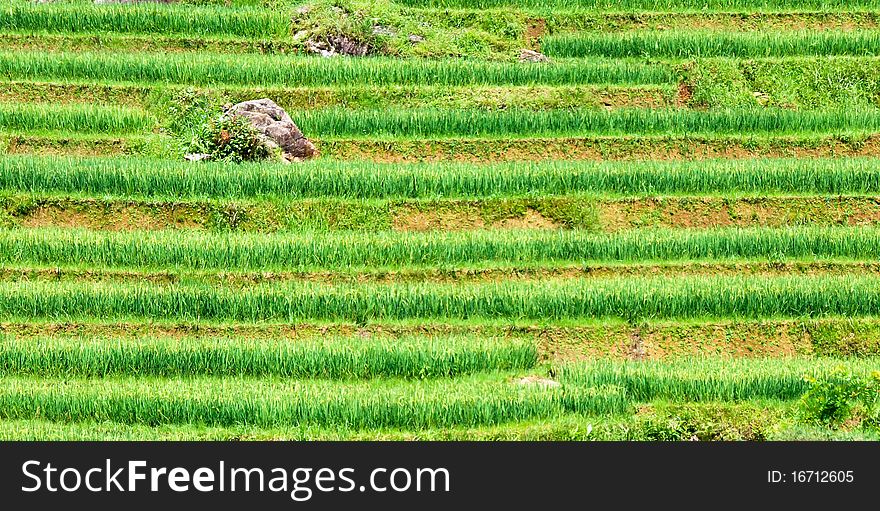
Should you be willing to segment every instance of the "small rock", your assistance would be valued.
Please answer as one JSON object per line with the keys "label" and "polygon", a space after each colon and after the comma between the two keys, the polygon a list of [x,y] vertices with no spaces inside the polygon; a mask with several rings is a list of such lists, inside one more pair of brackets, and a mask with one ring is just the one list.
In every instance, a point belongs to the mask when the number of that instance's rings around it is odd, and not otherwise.
{"label": "small rock", "polygon": [[306,48],[309,52],[321,55],[323,57],[332,57],[338,54],[325,42],[315,41],[310,39],[305,42]]}
{"label": "small rock", "polygon": [[762,105],[766,104],[769,100],[770,98],[768,94],[759,91],[755,91],[754,90],[753,95],[758,102],[758,103]]}
{"label": "small rock", "polygon": [[338,35],[336,36],[331,36],[325,41],[316,41],[311,39],[306,42],[306,49],[311,52],[319,54],[325,57],[331,57],[336,55],[359,56],[366,56],[371,48],[367,45],[359,42],[345,36]]}
{"label": "small rock", "polygon": [[398,35],[392,28],[380,25],[374,25],[372,31],[373,35],[386,36],[392,37]]}
{"label": "small rock", "polygon": [[189,153],[184,155],[184,159],[191,162],[204,161],[210,160],[212,157],[212,155],[207,153]]}
{"label": "small rock", "polygon": [[547,56],[539,52],[533,50],[525,49],[521,49],[519,56],[519,62],[549,62],[550,60]]}
{"label": "small rock", "polygon": [[554,388],[562,386],[560,383],[554,380],[549,379],[536,376],[526,376],[515,381],[520,385],[527,386],[533,385],[548,388]]}
{"label": "small rock", "polygon": [[411,33],[408,37],[409,42],[413,44],[417,44],[425,41],[425,37],[417,35]]}
{"label": "small rock", "polygon": [[296,14],[301,15],[305,15],[311,12],[312,8],[311,6],[307,4],[300,7],[295,10]]}

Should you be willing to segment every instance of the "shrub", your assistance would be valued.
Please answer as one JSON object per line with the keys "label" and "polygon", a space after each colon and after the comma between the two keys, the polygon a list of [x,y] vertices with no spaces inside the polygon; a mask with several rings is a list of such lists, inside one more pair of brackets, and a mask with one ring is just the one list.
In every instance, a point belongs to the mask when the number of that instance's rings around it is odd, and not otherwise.
{"label": "shrub", "polygon": [[203,126],[198,138],[201,152],[212,154],[212,159],[232,162],[253,161],[269,158],[273,156],[258,130],[253,127],[246,118],[234,116],[221,116],[210,121]]}
{"label": "shrub", "polygon": [[880,405],[880,371],[876,371],[869,377],[859,376],[843,368],[837,368],[830,373],[822,376],[809,375],[805,378],[810,386],[801,399],[801,415],[809,423],[834,428],[838,428],[849,422],[856,422],[866,426],[878,426],[878,405]]}

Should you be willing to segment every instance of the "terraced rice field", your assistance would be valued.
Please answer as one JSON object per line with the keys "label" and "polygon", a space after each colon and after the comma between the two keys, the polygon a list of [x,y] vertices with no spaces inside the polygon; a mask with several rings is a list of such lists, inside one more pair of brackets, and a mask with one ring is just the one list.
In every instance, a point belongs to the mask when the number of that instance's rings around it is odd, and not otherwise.
{"label": "terraced rice field", "polygon": [[[0,12],[0,439],[562,439],[567,440],[878,439],[878,417],[827,427],[808,420],[800,403],[813,378],[875,378],[880,366],[880,8],[875,1],[691,0],[460,0],[345,2],[344,17],[379,19],[368,31],[373,56],[326,58],[306,53],[302,33],[327,22],[329,4],[246,0],[115,4],[2,0]],[[268,96],[286,109],[322,154],[314,161],[291,163],[185,162],[173,129],[180,97],[214,94],[229,103]],[[542,51],[550,63],[519,62],[520,49]]]}

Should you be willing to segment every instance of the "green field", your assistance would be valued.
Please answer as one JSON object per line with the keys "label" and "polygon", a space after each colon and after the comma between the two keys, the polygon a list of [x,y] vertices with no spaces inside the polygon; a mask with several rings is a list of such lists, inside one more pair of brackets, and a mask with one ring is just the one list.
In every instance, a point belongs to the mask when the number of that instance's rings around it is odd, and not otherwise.
{"label": "green field", "polygon": [[[0,9],[0,439],[325,440],[879,440],[880,427],[880,8],[875,1],[701,0],[550,0],[358,0],[269,3],[259,0],[95,4],[89,0],[1,0]],[[304,162],[240,161],[234,156],[195,163],[182,156],[229,136],[230,126],[211,136],[223,105],[266,96],[284,107],[320,153]],[[366,55],[322,57],[308,48],[341,35],[362,46]],[[548,62],[521,62],[524,48],[546,54]],[[848,394],[834,403],[828,388]]]}

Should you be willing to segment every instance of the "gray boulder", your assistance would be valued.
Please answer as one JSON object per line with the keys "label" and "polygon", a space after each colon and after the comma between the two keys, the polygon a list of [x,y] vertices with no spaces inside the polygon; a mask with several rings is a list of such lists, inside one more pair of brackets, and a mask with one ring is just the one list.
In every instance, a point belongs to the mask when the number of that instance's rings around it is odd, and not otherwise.
{"label": "gray boulder", "polygon": [[266,146],[273,152],[280,147],[285,161],[297,161],[315,157],[318,153],[312,142],[306,138],[284,109],[268,98],[265,98],[238,103],[227,108],[225,115],[244,117],[263,135]]}
{"label": "gray boulder", "polygon": [[537,63],[542,62],[549,62],[550,59],[545,55],[539,52],[533,50],[525,49],[521,49],[519,56],[519,62],[533,62]]}

